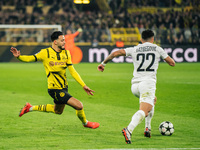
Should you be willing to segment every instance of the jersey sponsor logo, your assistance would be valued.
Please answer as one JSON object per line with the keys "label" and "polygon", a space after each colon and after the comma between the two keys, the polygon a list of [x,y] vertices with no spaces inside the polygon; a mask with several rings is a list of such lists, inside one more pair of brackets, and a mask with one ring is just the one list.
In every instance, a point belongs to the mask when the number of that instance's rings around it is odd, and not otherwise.
{"label": "jersey sponsor logo", "polygon": [[54,62],[55,65],[66,65],[66,62]]}
{"label": "jersey sponsor logo", "polygon": [[50,61],[49,64],[49,66],[55,66],[53,65],[57,66],[62,65],[66,65],[66,62],[56,62]]}

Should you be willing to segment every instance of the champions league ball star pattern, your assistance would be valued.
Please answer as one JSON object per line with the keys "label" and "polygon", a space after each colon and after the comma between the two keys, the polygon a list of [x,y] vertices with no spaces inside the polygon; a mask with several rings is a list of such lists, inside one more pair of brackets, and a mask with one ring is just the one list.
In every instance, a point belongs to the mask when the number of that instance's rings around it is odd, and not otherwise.
{"label": "champions league ball star pattern", "polygon": [[159,130],[162,135],[171,136],[174,132],[174,127],[172,123],[168,121],[166,121],[162,122],[159,126]]}

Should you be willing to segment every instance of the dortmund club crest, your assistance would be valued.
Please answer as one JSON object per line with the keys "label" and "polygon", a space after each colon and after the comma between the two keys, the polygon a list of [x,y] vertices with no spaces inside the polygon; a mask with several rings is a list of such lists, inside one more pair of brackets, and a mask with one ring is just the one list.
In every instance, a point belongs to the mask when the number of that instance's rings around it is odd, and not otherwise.
{"label": "dortmund club crest", "polygon": [[60,92],[60,97],[64,97],[65,95],[65,93],[64,92]]}

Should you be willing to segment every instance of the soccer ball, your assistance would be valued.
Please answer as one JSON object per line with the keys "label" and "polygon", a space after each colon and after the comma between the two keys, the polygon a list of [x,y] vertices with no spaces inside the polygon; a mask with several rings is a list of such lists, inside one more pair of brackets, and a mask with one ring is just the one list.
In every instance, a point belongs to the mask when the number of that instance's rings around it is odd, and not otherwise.
{"label": "soccer ball", "polygon": [[166,121],[162,122],[159,126],[159,130],[162,135],[171,136],[174,132],[174,127],[172,123],[168,121]]}

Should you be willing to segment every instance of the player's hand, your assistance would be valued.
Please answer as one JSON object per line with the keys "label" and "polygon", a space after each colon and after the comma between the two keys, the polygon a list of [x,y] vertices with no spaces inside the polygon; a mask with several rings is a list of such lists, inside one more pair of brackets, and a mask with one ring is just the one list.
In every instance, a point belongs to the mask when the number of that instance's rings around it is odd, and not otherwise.
{"label": "player's hand", "polygon": [[11,47],[10,51],[12,52],[14,57],[19,57],[20,55],[20,50],[19,52],[16,48],[12,47]]}
{"label": "player's hand", "polygon": [[98,70],[102,72],[104,71],[104,67],[101,63],[98,67]]}
{"label": "player's hand", "polygon": [[90,89],[90,88],[85,85],[83,88],[86,92],[88,95],[94,95],[93,92],[96,92]]}

